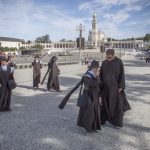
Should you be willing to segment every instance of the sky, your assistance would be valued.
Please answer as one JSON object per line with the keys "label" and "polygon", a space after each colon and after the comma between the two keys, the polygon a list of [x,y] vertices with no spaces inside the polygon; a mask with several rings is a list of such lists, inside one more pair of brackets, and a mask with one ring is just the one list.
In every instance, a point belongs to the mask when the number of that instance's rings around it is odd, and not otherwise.
{"label": "sky", "polygon": [[49,34],[52,41],[58,41],[63,38],[70,40],[75,40],[79,34],[77,30],[80,23],[83,23],[84,29],[83,35],[87,40],[89,30],[92,28],[91,24],[92,20],[92,16],[95,9],[97,20],[97,28],[106,34],[107,38],[108,37],[119,39],[134,37],[139,37],[143,36],[147,33],[150,33],[150,0],[0,0],[0,36],[20,38],[26,40],[34,40],[38,37],[47,34]]}

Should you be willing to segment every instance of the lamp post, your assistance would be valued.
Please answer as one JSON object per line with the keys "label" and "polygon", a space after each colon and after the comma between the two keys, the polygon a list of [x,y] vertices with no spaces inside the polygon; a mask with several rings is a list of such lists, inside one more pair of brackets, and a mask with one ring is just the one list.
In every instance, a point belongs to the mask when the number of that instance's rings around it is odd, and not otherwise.
{"label": "lamp post", "polygon": [[102,39],[102,42],[100,46],[100,51],[102,55],[102,61],[103,59],[103,54],[105,51],[104,39]]}
{"label": "lamp post", "polygon": [[81,61],[82,57],[82,34],[84,30],[84,26],[81,24],[77,27],[77,31],[79,31],[79,61]]}
{"label": "lamp post", "polygon": [[119,40],[120,44],[119,43],[120,47],[120,59],[121,57],[121,48],[122,46],[120,41],[122,40]]}

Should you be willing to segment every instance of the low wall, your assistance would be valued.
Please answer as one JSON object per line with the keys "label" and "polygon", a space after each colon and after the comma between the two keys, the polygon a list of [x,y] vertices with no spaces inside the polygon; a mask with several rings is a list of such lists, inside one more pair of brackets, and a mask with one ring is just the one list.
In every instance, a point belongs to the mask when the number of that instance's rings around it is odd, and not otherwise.
{"label": "low wall", "polygon": [[[16,69],[25,69],[32,68],[32,64],[28,63],[24,63],[26,64],[17,64]],[[59,62],[56,64],[61,65],[70,65],[77,64],[80,62],[76,61],[71,61],[67,62]],[[49,65],[47,63],[43,63],[43,67],[47,67]]]}

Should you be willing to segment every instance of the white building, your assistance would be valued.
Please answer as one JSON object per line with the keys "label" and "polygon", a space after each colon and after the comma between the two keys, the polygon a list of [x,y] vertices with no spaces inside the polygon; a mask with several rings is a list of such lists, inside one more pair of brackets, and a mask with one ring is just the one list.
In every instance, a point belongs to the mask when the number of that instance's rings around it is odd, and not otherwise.
{"label": "white building", "polygon": [[36,45],[37,44],[43,45],[42,46],[44,50],[52,50],[56,51],[63,50],[68,50],[66,49],[71,50],[78,48],[77,47],[76,42],[72,41],[73,42],[69,42],[65,41],[66,42],[59,42],[45,43],[37,43],[33,42],[29,44],[27,44],[27,43],[22,45],[23,47],[29,49],[27,48],[31,48],[31,47]]}
{"label": "white building", "polygon": [[5,37],[0,37],[0,47],[6,47],[11,48],[15,48],[20,49],[18,48],[22,46],[22,42],[24,42],[20,39]]}
{"label": "white building", "polygon": [[87,47],[91,48],[95,48],[99,47],[101,42],[107,42],[106,36],[105,36],[104,32],[102,32],[99,30],[97,30],[96,13],[94,13],[92,19],[92,30],[90,31],[89,32],[88,40],[87,45]]}
{"label": "white building", "polygon": [[18,49],[22,47],[22,48],[29,49],[33,47],[38,44],[42,45],[43,49],[46,50],[61,51],[69,49],[68,50],[76,49],[77,47],[76,42],[74,41],[70,42],[72,41],[68,42],[69,41],[60,42],[44,43],[37,43],[33,42],[29,43],[25,43],[23,40],[14,38],[6,37],[0,37],[0,47],[16,48]]}

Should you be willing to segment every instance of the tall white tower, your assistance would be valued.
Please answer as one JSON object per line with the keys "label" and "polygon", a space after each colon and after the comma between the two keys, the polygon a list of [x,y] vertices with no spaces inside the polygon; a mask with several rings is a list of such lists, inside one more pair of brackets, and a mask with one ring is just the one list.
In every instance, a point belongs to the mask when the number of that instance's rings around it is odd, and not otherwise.
{"label": "tall white tower", "polygon": [[96,16],[96,12],[94,12],[92,20],[92,43],[94,47],[97,47],[97,29]]}

